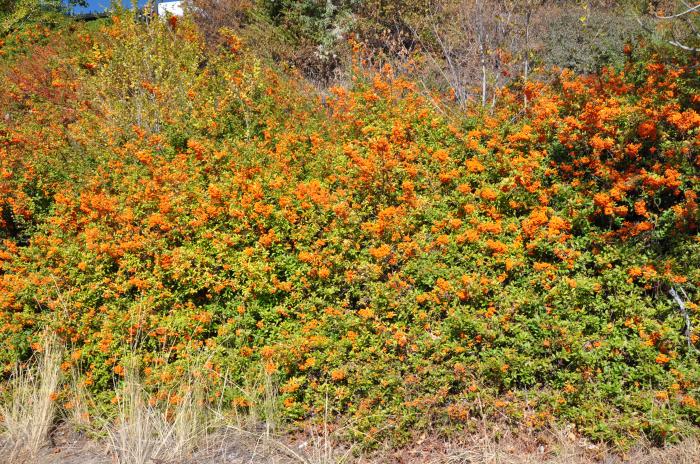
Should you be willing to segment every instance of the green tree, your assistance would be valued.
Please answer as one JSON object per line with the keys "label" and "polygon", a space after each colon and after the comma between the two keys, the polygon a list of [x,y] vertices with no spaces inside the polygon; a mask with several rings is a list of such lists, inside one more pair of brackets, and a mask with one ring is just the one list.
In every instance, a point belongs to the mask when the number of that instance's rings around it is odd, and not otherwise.
{"label": "green tree", "polygon": [[[4,35],[26,21],[39,20],[46,13],[53,13],[61,11],[65,8],[61,0],[0,0],[0,35]],[[77,4],[84,3],[82,0],[77,2],[71,2],[71,4]]]}

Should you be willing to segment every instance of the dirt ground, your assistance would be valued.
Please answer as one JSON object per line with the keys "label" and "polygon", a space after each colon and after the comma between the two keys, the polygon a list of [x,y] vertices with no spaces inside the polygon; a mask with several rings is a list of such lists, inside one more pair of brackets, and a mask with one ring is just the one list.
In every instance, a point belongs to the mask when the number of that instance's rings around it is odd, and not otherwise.
{"label": "dirt ground", "polygon": [[[561,433],[553,434],[549,437],[507,436],[497,442],[488,437],[469,436],[459,443],[424,437],[409,446],[399,450],[386,449],[359,456],[346,448],[331,447],[321,442],[313,443],[303,437],[273,440],[237,433],[219,433],[209,438],[209,443],[181,464],[419,464],[610,464],[624,463],[645,464],[700,464],[700,440],[691,439],[663,448],[641,446],[625,454],[613,453],[603,447]],[[52,436],[52,445],[43,449],[39,457],[23,461],[29,464],[119,464],[117,456],[109,452],[105,443],[87,439],[79,434],[59,428]],[[177,464],[153,458],[151,464]],[[5,463],[0,455],[0,462]]]}

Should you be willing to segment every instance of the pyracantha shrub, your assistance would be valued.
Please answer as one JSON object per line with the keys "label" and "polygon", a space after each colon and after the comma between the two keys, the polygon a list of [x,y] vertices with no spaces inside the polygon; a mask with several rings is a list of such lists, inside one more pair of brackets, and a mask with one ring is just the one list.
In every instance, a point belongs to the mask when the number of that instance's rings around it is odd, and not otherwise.
{"label": "pyracantha shrub", "polygon": [[[9,116],[0,121],[0,234],[0,360],[6,372],[33,352],[44,327],[52,325],[71,347],[63,368],[79,370],[84,386],[107,404],[123,374],[125,360],[137,356],[153,401],[163,400],[194,359],[207,359],[202,374],[221,386],[243,384],[262,372],[280,386],[279,407],[290,421],[314,418],[329,406],[335,420],[349,419],[368,437],[406,438],[411,430],[430,427],[446,432],[476,428],[482,418],[503,418],[535,428],[555,422],[572,423],[587,437],[624,444],[642,432],[661,441],[676,437],[699,422],[698,310],[700,255],[697,206],[700,120],[696,63],[665,63],[656,56],[633,56],[622,71],[580,78],[563,71],[552,84],[530,82],[523,90],[529,101],[524,111],[520,92],[504,90],[492,112],[477,109],[456,116],[440,112],[411,83],[386,69],[371,75],[357,73],[352,85],[323,98],[260,61],[231,34],[217,51],[205,51],[196,29],[186,21],[141,24],[125,13],[90,29],[81,26],[45,32],[47,39],[4,61],[0,98]],[[251,406],[238,388],[222,388],[217,392],[231,409]],[[683,298],[687,319],[668,292],[673,288]]]}

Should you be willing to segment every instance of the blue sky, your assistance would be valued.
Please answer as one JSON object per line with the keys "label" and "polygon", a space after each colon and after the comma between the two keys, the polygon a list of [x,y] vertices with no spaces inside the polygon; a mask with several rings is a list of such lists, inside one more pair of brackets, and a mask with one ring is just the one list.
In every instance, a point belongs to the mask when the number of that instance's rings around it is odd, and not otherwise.
{"label": "blue sky", "polygon": [[[101,12],[106,10],[110,5],[110,0],[86,0],[87,4],[87,7],[76,7],[72,10],[76,13]],[[131,0],[122,0],[123,5],[126,7],[131,7]],[[138,0],[139,6],[143,6],[146,2],[146,0]]]}

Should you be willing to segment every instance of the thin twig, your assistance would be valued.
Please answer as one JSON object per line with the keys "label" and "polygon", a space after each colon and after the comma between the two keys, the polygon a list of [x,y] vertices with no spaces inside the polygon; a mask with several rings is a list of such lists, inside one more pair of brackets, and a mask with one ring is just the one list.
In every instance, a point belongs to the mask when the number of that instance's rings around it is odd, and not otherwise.
{"label": "thin twig", "polygon": [[[681,312],[685,320],[685,335],[689,349],[696,352],[700,352],[693,344],[691,339],[692,329],[691,321],[687,310],[684,302],[673,287],[668,291],[672,297],[678,305]],[[686,299],[688,299],[685,292],[681,287],[681,291],[682,291]]]}

